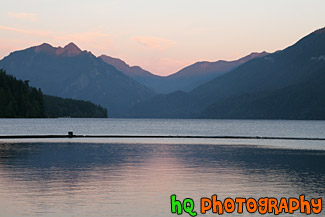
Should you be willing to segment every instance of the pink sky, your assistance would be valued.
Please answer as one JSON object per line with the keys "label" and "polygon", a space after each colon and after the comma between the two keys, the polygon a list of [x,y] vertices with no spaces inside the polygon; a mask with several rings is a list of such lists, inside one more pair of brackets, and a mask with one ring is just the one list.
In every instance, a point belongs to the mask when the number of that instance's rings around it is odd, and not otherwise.
{"label": "pink sky", "polygon": [[215,61],[220,59],[231,60],[237,59],[252,52],[266,51],[271,52],[284,48],[294,43],[302,37],[316,29],[323,27],[325,23],[325,17],[322,10],[325,6],[325,0],[311,0],[307,1],[299,0],[275,0],[270,2],[255,0],[240,1],[232,0],[206,0],[202,1],[186,0],[177,0],[153,1],[147,0],[133,1],[129,0],[117,1],[107,1],[101,0],[91,1],[73,0],[69,1],[13,0],[4,3],[0,10],[0,58],[7,56],[10,52],[23,49],[46,42],[56,46],[63,46],[73,41],[83,50],[88,50],[98,56],[104,54],[122,59],[131,65],[138,65],[154,74],[167,75],[175,72],[186,66],[198,61]]}

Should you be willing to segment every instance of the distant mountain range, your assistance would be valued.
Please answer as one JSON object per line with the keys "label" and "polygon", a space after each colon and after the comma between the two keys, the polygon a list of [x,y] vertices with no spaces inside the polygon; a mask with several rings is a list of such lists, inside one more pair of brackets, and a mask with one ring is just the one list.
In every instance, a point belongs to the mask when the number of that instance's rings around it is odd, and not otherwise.
{"label": "distant mountain range", "polygon": [[154,90],[158,93],[170,93],[181,90],[186,92],[190,91],[196,87],[212,79],[220,76],[234,69],[240,65],[250,60],[268,55],[268,52],[262,52],[260,53],[252,53],[249,55],[234,61],[227,61],[221,60],[214,62],[202,61],[204,62],[198,62],[186,67],[175,73],[166,77],[160,76],[155,75],[145,70],[138,66],[130,66],[123,61],[117,58],[110,57],[105,55],[100,56],[101,59],[107,63],[114,66],[120,71],[142,84],[147,86]]}
{"label": "distant mountain range", "polygon": [[208,80],[221,75],[243,63],[251,59],[266,55],[268,53],[255,53],[236,61],[232,61],[202,62],[194,64],[170,76],[164,77],[155,75],[137,66],[130,66],[122,60],[104,55],[97,57],[90,52],[81,50],[74,43],[70,43],[64,47],[54,47],[46,43],[20,51],[14,52],[0,61],[0,67],[6,70],[8,74],[11,74],[22,80],[29,80],[32,85],[41,88],[45,94],[68,98],[87,100],[106,107],[110,117],[124,117],[133,106],[145,100],[155,96],[156,92],[171,92],[185,89],[189,90]]}
{"label": "distant mountain range", "polygon": [[314,32],[300,40],[295,44],[281,51],[259,58],[248,61],[230,72],[201,85],[188,93],[182,92],[177,92],[165,95],[159,95],[136,105],[132,109],[129,114],[134,117],[186,118],[268,118],[272,119],[276,118],[283,119],[325,119],[325,94],[324,90],[325,82],[325,28]]}
{"label": "distant mountain range", "polygon": [[132,106],[142,101],[155,95],[154,91],[128,77],[119,71],[113,66],[106,63],[89,52],[80,50],[75,44],[71,43],[64,47],[53,47],[48,44],[44,44],[24,50],[14,52],[0,61],[0,67],[6,70],[8,74],[11,74],[22,80],[29,80],[32,85],[42,89],[45,94],[62,97],[69,98],[87,100],[103,106],[107,108],[109,116],[121,116]]}
{"label": "distant mountain range", "polygon": [[167,77],[157,76],[137,66],[130,66],[122,60],[105,55],[97,57],[87,51],[80,50],[75,44],[71,43],[63,47],[56,47],[46,44],[14,52],[0,61],[0,67],[20,79],[29,80],[32,85],[41,88],[47,94],[56,96],[87,100],[103,106],[107,108],[109,117],[171,118],[254,118],[287,119],[325,119],[325,94],[324,90],[325,82],[325,27],[310,34],[288,48],[271,54],[264,52],[251,54],[235,61],[197,62]]}

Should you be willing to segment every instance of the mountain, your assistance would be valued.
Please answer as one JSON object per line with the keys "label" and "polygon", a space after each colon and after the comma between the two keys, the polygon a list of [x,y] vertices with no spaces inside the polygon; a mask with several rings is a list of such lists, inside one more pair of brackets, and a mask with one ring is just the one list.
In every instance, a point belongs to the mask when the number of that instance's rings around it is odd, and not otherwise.
{"label": "mountain", "polygon": [[[207,62],[209,61],[198,62],[186,67],[179,71],[165,78],[171,83],[176,83],[177,89],[178,90],[186,91],[190,91],[202,84],[208,81],[221,76],[234,69],[244,63],[253,59],[263,57],[270,54],[264,51],[260,53],[255,52],[248,55],[237,60],[231,61],[220,60],[215,62]],[[174,87],[174,91],[176,90]]]}
{"label": "mountain", "polygon": [[160,78],[160,76],[155,75],[145,70],[138,66],[130,66],[122,60],[117,58],[111,57],[106,55],[102,55],[98,57],[101,59],[105,62],[111,65],[113,65],[116,69],[133,78],[136,80],[138,79],[136,78],[142,78],[146,77],[151,78]]}
{"label": "mountain", "polygon": [[[131,112],[133,116],[140,117],[173,117],[184,118],[188,117],[223,118],[256,118],[311,119],[324,118],[324,109],[323,105],[324,95],[323,86],[325,85],[323,77],[325,72],[325,28],[314,32],[303,38],[293,45],[281,51],[259,58],[253,59],[243,64],[226,74],[201,85],[188,93],[184,93],[182,97],[176,97],[172,94],[166,95],[159,95],[133,107]],[[158,105],[166,99],[179,102],[166,109],[158,109]]]}
{"label": "mountain", "polygon": [[120,59],[112,57],[106,55],[102,55],[98,57],[103,60],[105,62],[113,66],[118,70],[122,72],[129,77],[133,79],[139,83],[146,86],[158,93],[163,92],[164,92],[165,87],[169,85],[165,78],[161,76],[155,75],[150,72],[145,70],[138,66],[131,66],[127,64],[127,63]]}
{"label": "mountain", "polygon": [[120,71],[142,84],[154,90],[158,93],[170,93],[176,91],[184,91],[188,92],[200,85],[212,79],[222,75],[228,72],[242,64],[252,59],[262,57],[269,54],[266,52],[259,53],[253,53],[240,59],[233,61],[227,61],[221,60],[214,62],[198,62],[186,67],[179,71],[174,74],[164,77],[155,75],[145,70],[138,66],[130,66],[121,59],[111,57],[106,55],[101,55],[100,58],[105,62],[113,66]]}
{"label": "mountain", "polygon": [[191,92],[191,95],[199,99],[199,103],[203,106],[235,96],[252,93],[265,92],[271,92],[299,83],[306,82],[314,71],[318,71],[324,66],[325,61],[319,60],[325,53],[325,34],[322,30],[318,30],[303,38],[293,45],[279,52],[274,53],[264,57],[252,60],[240,66],[231,72],[217,79],[215,79],[197,88]]}
{"label": "mountain", "polygon": [[115,117],[123,115],[131,106],[155,95],[154,91],[128,77],[118,70],[113,66],[106,63],[89,52],[80,50],[75,44],[71,43],[63,47],[54,47],[45,43],[44,44],[19,51],[14,52],[0,61],[0,68],[4,68],[8,74],[11,74],[22,80],[29,80],[32,85],[41,88],[45,94],[62,97],[85,100],[101,105],[107,108],[110,117]]}

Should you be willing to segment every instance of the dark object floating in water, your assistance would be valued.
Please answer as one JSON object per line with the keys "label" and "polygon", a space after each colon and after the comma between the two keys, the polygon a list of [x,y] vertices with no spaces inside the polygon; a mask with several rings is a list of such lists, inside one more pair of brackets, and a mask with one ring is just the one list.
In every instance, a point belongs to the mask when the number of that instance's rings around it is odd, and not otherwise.
{"label": "dark object floating in water", "polygon": [[200,136],[172,135],[74,135],[72,131],[69,131],[67,135],[9,135],[3,136],[5,135],[0,135],[0,139],[16,139],[49,138],[185,138],[194,139],[198,138],[209,139],[253,139],[274,140],[316,140],[325,141],[325,138],[321,138],[301,137],[271,137],[265,136],[267,137],[261,136]]}

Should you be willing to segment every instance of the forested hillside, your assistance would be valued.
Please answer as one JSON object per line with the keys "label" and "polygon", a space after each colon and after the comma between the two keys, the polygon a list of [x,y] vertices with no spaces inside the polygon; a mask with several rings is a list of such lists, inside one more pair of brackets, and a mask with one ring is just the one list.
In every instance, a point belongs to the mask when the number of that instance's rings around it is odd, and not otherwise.
{"label": "forested hillside", "polygon": [[4,70],[0,70],[0,118],[30,118],[45,117],[45,113],[43,101],[43,95],[40,89],[36,90],[38,89],[29,86],[28,81],[24,81],[18,80],[13,76],[6,74]]}
{"label": "forested hillside", "polygon": [[73,117],[86,118],[90,117],[95,118],[107,118],[107,110],[104,108],[98,105],[96,105],[88,101],[78,100],[76,100],[68,98],[67,99],[53,96],[45,95],[44,94],[44,98],[45,112],[47,117]]}
{"label": "forested hillside", "polygon": [[103,118],[107,118],[107,110],[102,107],[87,101],[70,99],[63,99],[63,98],[44,95],[41,90],[30,86],[28,81],[17,80],[13,75],[7,75],[5,71],[0,69],[0,118],[40,118],[49,117],[53,118],[60,117]]}

